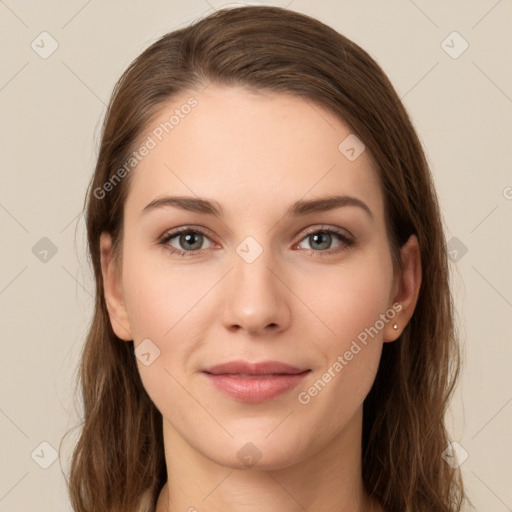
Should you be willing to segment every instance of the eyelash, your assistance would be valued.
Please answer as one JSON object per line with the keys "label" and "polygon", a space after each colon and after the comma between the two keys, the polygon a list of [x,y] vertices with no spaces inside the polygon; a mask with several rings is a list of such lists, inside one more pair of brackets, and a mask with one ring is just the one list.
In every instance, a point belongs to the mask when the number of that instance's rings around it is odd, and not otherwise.
{"label": "eyelash", "polygon": [[[166,248],[170,253],[184,257],[192,257],[199,256],[208,249],[203,249],[191,251],[182,251],[167,244],[172,239],[181,234],[186,233],[200,234],[208,238],[209,238],[208,234],[201,229],[188,227],[183,227],[166,233],[159,239],[158,243]],[[354,244],[354,240],[350,238],[340,231],[333,228],[325,228],[315,228],[306,232],[304,236],[300,239],[299,243],[309,236],[318,233],[336,235],[342,243],[338,248],[323,251],[309,249],[314,255],[320,253],[319,255],[325,254],[330,255],[340,253],[347,250]]]}

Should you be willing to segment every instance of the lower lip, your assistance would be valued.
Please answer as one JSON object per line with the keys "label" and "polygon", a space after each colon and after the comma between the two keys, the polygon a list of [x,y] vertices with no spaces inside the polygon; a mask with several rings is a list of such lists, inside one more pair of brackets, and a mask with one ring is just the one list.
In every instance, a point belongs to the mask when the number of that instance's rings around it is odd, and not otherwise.
{"label": "lower lip", "polygon": [[216,375],[205,373],[216,388],[231,397],[238,400],[246,402],[260,402],[269,400],[290,390],[296,387],[310,371],[308,370],[299,374],[282,374],[265,377],[241,377],[226,374]]}

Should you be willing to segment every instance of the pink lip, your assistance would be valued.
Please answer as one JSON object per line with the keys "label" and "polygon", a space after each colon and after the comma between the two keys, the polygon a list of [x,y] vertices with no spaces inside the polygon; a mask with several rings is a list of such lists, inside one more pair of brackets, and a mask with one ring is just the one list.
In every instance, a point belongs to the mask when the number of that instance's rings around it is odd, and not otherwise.
{"label": "pink lip", "polygon": [[257,363],[251,363],[243,361],[235,361],[218,365],[202,370],[212,383],[221,391],[235,399],[248,402],[259,402],[271,399],[297,386],[310,370],[297,368],[287,364],[275,361],[269,361]]}

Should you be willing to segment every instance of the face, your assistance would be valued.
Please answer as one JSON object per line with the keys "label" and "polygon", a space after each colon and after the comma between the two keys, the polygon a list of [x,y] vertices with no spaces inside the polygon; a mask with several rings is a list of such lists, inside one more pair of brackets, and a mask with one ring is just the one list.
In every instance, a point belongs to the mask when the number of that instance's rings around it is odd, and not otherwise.
{"label": "face", "polygon": [[[280,94],[260,93],[211,85],[201,92],[195,91],[173,99],[143,132],[142,140],[155,142],[134,170],[125,206],[120,277],[106,276],[109,310],[116,335],[139,346],[137,363],[144,387],[163,416],[164,428],[209,459],[230,467],[243,467],[248,453],[263,468],[278,468],[301,461],[326,447],[354,422],[375,379],[383,343],[399,337],[392,326],[400,316],[396,298],[397,288],[384,221],[384,205],[375,164],[367,149],[358,156],[359,146],[339,144],[352,134],[349,128],[331,113],[304,100]],[[177,109],[182,113],[169,134],[161,129]],[[237,361],[250,364],[217,369],[211,367]],[[295,369],[269,365],[249,366],[261,362],[280,362]],[[181,108],[192,95],[198,103],[192,108]],[[101,238],[105,255],[108,248],[108,236]],[[329,204],[319,200],[341,196]]]}

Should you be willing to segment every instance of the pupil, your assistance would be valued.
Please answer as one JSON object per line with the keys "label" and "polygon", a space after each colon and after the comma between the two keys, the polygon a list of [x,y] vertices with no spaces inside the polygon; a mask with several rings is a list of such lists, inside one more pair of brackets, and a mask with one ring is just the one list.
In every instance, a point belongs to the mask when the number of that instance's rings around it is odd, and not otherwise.
{"label": "pupil", "polygon": [[198,234],[189,233],[185,235],[183,235],[183,236],[187,244],[194,245],[194,242],[191,242],[191,239],[198,236]]}
{"label": "pupil", "polygon": [[[319,238],[324,237],[329,237],[331,236],[327,233],[320,233],[322,234],[318,234],[312,235],[315,241],[315,243],[317,243]],[[327,242],[328,243],[324,243],[324,247],[322,248],[326,248],[328,247],[329,243]],[[320,240],[320,245],[322,245],[322,243]],[[325,247],[326,245],[327,247]]]}

